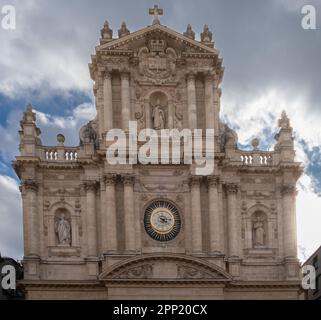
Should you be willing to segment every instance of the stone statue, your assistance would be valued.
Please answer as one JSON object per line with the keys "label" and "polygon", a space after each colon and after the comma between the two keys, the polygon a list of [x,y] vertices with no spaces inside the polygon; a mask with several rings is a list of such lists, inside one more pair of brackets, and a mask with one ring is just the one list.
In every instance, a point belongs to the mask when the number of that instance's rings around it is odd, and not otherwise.
{"label": "stone statue", "polygon": [[253,225],[254,245],[256,247],[261,247],[265,245],[265,237],[264,222],[260,220],[256,220]]}
{"label": "stone statue", "polygon": [[62,214],[60,219],[57,221],[55,230],[57,234],[58,238],[58,243],[61,245],[70,245],[71,243],[71,227],[69,221],[66,220],[64,214]]}
{"label": "stone statue", "polygon": [[166,128],[165,127],[165,114],[160,104],[160,100],[158,98],[152,114],[153,124],[154,129],[158,130]]}
{"label": "stone statue", "polygon": [[81,128],[79,133],[80,145],[82,145],[85,143],[95,143],[96,146],[98,142],[98,139],[96,131],[94,128],[94,123],[95,122],[91,121]]}

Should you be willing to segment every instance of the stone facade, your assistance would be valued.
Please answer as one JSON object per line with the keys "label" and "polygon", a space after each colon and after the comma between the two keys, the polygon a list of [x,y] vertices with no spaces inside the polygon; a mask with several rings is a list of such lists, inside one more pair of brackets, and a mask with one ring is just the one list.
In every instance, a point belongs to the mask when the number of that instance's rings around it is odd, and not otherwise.
{"label": "stone facade", "polygon": [[[44,146],[41,142],[35,114],[30,105],[22,117],[20,135],[20,154],[13,163],[20,180],[23,205],[24,245],[24,285],[29,299],[96,299],[160,299],[165,298],[188,299],[297,299],[299,292],[299,264],[297,256],[295,209],[296,183],[303,169],[294,159],[292,129],[285,113],[281,116],[274,151],[263,151],[258,148],[259,140],[253,140],[253,151],[238,150],[236,133],[220,120],[221,83],[224,69],[209,28],[205,26],[200,41],[195,40],[195,34],[190,24],[183,35],[160,24],[158,16],[161,12],[157,10],[153,24],[141,30],[131,33],[124,22],[118,32],[119,38],[113,38],[113,32],[106,21],[101,32],[101,39],[89,67],[94,86],[97,116],[80,130],[80,144],[76,147],[65,147],[63,135],[57,135],[57,146]],[[196,176],[194,164],[128,165],[110,165],[106,159],[106,132],[114,127],[128,130],[128,120],[137,120],[139,129],[155,127],[155,112],[160,112],[157,125],[164,128],[214,129],[215,147],[215,174],[208,176]],[[163,200],[178,208],[181,226],[176,237],[168,241],[157,241],[146,232],[144,217],[147,207],[159,200]]]}

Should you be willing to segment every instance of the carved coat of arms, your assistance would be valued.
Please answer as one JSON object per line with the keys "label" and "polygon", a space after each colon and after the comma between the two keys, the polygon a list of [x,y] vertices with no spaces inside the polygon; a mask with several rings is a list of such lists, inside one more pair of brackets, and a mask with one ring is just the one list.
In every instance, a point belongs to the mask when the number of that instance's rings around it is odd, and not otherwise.
{"label": "carved coat of arms", "polygon": [[141,48],[138,53],[139,63],[139,71],[142,76],[147,79],[162,80],[170,78],[173,78],[176,72],[176,64],[177,56],[176,51],[172,48],[166,46],[166,41],[159,39],[153,39],[148,42],[148,47],[146,46]]}

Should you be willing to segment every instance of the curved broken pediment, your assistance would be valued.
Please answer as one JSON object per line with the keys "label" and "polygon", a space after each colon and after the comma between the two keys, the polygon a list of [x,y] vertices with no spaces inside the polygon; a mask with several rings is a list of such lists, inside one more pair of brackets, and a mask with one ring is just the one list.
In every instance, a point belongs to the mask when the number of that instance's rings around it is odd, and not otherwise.
{"label": "curved broken pediment", "polygon": [[118,263],[107,269],[99,276],[100,280],[105,281],[137,281],[141,280],[160,281],[212,281],[225,282],[231,280],[231,276],[223,269],[211,263],[194,257],[172,254],[154,254],[138,257],[134,257]]}

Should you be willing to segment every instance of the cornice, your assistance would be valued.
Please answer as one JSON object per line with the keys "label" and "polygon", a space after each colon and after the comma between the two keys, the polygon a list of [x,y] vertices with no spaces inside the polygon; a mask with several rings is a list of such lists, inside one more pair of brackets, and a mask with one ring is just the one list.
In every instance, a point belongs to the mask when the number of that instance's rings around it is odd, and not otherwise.
{"label": "cornice", "polygon": [[130,42],[138,40],[142,38],[146,35],[157,31],[165,33],[170,37],[184,43],[196,48],[203,50],[203,52],[211,53],[215,55],[219,55],[219,51],[217,49],[209,47],[202,43],[196,40],[191,39],[181,34],[174,30],[162,25],[159,24],[155,25],[149,26],[134,32],[121,38],[115,39],[105,44],[96,47],[96,52],[106,50],[111,50],[116,48],[121,45],[126,44]]}

